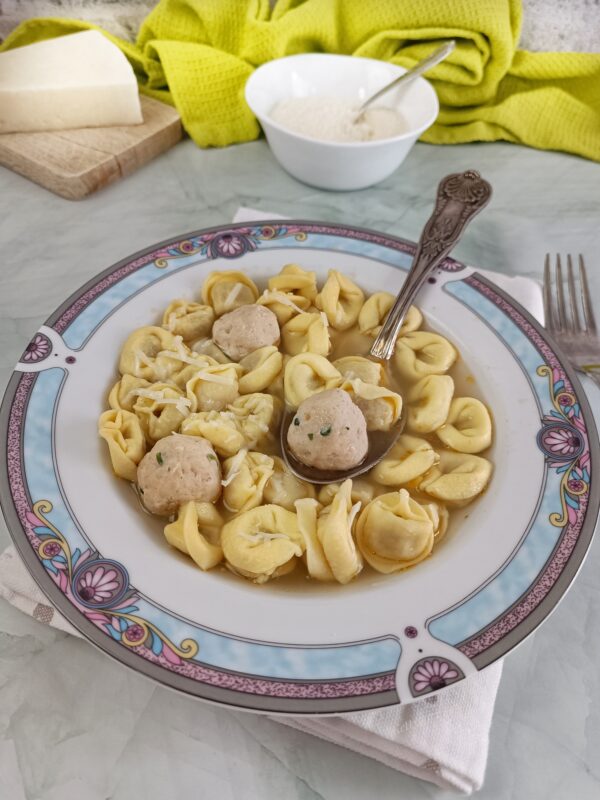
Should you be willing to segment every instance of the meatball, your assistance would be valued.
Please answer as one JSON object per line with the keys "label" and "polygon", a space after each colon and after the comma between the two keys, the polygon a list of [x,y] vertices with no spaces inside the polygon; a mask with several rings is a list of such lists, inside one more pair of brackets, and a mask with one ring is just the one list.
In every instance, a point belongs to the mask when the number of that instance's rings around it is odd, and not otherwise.
{"label": "meatball", "polygon": [[213,341],[228,357],[237,362],[261,347],[278,344],[280,340],[280,330],[276,315],[266,307],[249,303],[221,316],[213,325],[212,334]]}
{"label": "meatball", "polygon": [[200,437],[176,434],[168,436],[159,440],[140,462],[137,472],[137,481],[144,504],[150,512],[163,516],[167,516],[176,512],[181,505],[189,501],[204,502],[212,502],[219,498],[221,487],[221,472],[220,463],[210,442]]}
{"label": "meatball", "polygon": [[325,470],[346,470],[359,465],[364,459],[368,450],[368,440],[366,420],[360,409],[353,402],[348,393],[340,389],[331,389],[314,394],[301,403],[288,430],[287,438],[290,449],[297,459],[306,465]]}

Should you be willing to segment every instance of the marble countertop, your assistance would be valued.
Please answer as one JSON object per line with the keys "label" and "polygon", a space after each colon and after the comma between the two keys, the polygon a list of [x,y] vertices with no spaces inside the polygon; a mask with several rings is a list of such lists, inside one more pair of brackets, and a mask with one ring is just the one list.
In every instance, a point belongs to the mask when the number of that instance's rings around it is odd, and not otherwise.
{"label": "marble countertop", "polygon": [[[321,192],[296,182],[277,167],[264,141],[222,150],[199,150],[188,140],[132,176],[80,203],[66,201],[0,167],[0,384],[4,385],[30,336],[71,291],[114,262],[157,241],[206,226],[229,222],[239,205],[276,211],[289,217],[348,222],[415,239],[430,212],[436,184],[447,173],[476,167],[494,186],[494,199],[455,251],[456,258],[490,269],[540,278],[545,251],[586,254],[594,300],[600,304],[600,165],[557,153],[545,153],[503,143],[444,147],[418,144],[397,174],[373,189],[347,194]],[[0,797],[4,800],[108,800],[156,800],[176,796],[246,800],[362,800],[366,797],[447,799],[455,796],[357,755],[252,714],[230,711],[182,698],[115,663],[84,642],[45,627],[0,601]],[[493,722],[487,780],[478,797],[487,800],[596,800],[600,793],[600,544],[596,542],[574,586],[546,624],[507,658]],[[585,386],[600,420],[600,391],[588,381]],[[0,519],[0,552],[10,541],[4,522]]]}

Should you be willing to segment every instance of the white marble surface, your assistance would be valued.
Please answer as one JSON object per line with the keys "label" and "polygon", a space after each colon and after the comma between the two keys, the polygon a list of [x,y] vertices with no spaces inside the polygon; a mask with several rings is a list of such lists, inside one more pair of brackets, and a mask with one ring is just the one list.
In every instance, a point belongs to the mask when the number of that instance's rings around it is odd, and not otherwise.
{"label": "white marble surface", "polygon": [[[475,167],[494,184],[494,201],[474,224],[455,254],[468,262],[509,273],[540,276],[545,251],[582,252],[588,257],[595,301],[600,302],[600,166],[572,157],[501,144],[436,147],[418,144],[398,173],[376,188],[346,195],[320,192],[293,181],[273,162],[264,142],[219,150],[199,151],[189,140],[129,178],[78,204],[63,200],[0,168],[0,384],[5,384],[30,335],[70,291],[117,260],[156,241],[195,229],[229,221],[239,204],[278,211],[286,215],[364,225],[415,238],[428,215],[436,184],[445,173]],[[344,750],[250,714],[227,711],[175,695],[116,664],[84,642],[53,631],[0,602],[0,799],[5,800],[138,800],[157,800],[177,796],[246,800],[349,800],[407,798],[448,798],[454,796]],[[597,800],[600,794],[600,546],[596,542],[573,588],[546,624],[507,658],[492,729],[487,781],[478,796],[487,800]],[[600,392],[588,382],[589,396],[600,419]],[[4,524],[0,521],[0,550],[10,541]]]}

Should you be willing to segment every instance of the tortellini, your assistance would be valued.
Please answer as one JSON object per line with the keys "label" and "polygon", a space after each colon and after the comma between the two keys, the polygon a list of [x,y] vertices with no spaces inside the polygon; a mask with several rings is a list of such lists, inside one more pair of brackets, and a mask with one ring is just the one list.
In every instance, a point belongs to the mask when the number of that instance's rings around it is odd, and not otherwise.
{"label": "tortellini", "polygon": [[269,437],[279,418],[279,405],[277,399],[267,394],[256,393],[242,396],[229,405],[225,411],[213,411],[193,413],[181,423],[181,434],[200,436],[208,440],[220,456],[227,457],[234,456],[243,448],[253,448]]}
{"label": "tortellini", "polygon": [[357,321],[359,313],[364,301],[364,293],[354,282],[337,270],[330,270],[328,278],[320,292],[315,299],[315,304],[317,308],[325,313],[332,327],[340,331],[347,330]]}
{"label": "tortellini", "polygon": [[285,354],[282,354],[282,369],[278,375],[274,379],[271,383],[264,391],[280,399],[284,399],[284,380],[285,368],[291,357]]}
{"label": "tortellini", "polygon": [[293,408],[297,408],[305,399],[323,390],[337,388],[342,382],[342,376],[334,366],[323,356],[309,353],[292,357],[286,365],[284,375],[284,387],[286,403]]}
{"label": "tortellini", "polygon": [[315,299],[317,295],[317,290],[316,273],[312,271],[306,271],[299,266],[294,264],[290,264],[283,267],[280,273],[268,280],[268,287],[270,291],[296,294],[302,296],[312,303]]}
{"label": "tortellini", "polygon": [[304,539],[299,530],[296,514],[276,505],[269,504],[241,513],[225,524],[221,532],[221,543],[226,560],[233,571],[258,583],[262,583],[286,573],[293,569],[297,558],[301,557],[305,550]]}
{"label": "tortellini", "polygon": [[234,455],[246,446],[246,440],[235,415],[230,412],[209,411],[191,414],[188,418],[183,420],[180,431],[182,434],[202,437],[209,441],[220,457],[229,457]]}
{"label": "tortellini", "polygon": [[319,512],[317,524],[317,534],[327,561],[336,580],[340,583],[345,584],[351,581],[362,569],[362,560],[355,544],[352,533],[355,518],[360,509],[360,502],[353,505],[351,497],[352,480],[346,480],[335,495],[330,504]]}
{"label": "tortellini", "polygon": [[207,366],[195,372],[185,385],[186,395],[190,402],[190,411],[195,412],[200,411],[221,410],[234,401],[239,395],[238,375],[236,365],[220,364],[213,366]]}
{"label": "tortellini", "polygon": [[419,490],[425,492],[432,497],[454,506],[461,506],[467,504],[484,491],[492,475],[492,464],[486,459],[479,456],[449,451],[441,451],[439,463],[423,476],[418,485]]}
{"label": "tortellini", "polygon": [[348,356],[337,359],[331,363],[345,379],[350,380],[359,379],[366,383],[378,386],[382,384],[384,377],[384,369],[382,364],[360,356]]}
{"label": "tortellini", "polygon": [[354,402],[362,411],[367,423],[367,430],[388,431],[397,422],[401,415],[403,402],[400,395],[384,387],[366,383],[357,377],[353,380],[347,380],[342,383],[341,388],[350,394]]}
{"label": "tortellini", "polygon": [[155,326],[146,326],[133,331],[126,341],[121,351],[119,363],[119,370],[122,375],[128,374],[151,381],[164,380],[179,367],[175,364],[156,365],[156,357],[161,351],[171,349],[176,346],[175,336],[165,329]]}
{"label": "tortellini", "polygon": [[412,387],[406,396],[408,406],[407,419],[407,427],[409,431],[422,434],[431,433],[441,427],[447,420],[454,390],[454,383],[451,377],[446,375],[431,375],[422,379]]}
{"label": "tortellini", "polygon": [[[121,361],[121,366],[129,364],[131,368],[128,374],[154,381],[173,381],[183,388],[187,379],[197,370],[209,365],[217,363],[210,356],[197,354],[184,344],[181,336],[174,336],[160,328],[145,328],[136,332],[138,339],[129,338],[122,352]],[[159,337],[156,331],[160,331],[166,336],[171,337],[162,342],[158,341]],[[163,343],[165,347],[154,352],[154,347],[158,347]],[[131,358],[136,362],[131,365]],[[154,353],[150,357],[147,352]],[[155,346],[150,346],[153,340]],[[188,376],[182,380],[182,375]],[[154,333],[148,334],[149,329]]]}
{"label": "tortellini", "polygon": [[[155,511],[144,475],[146,464],[154,467],[158,487],[169,503],[164,538],[205,571],[222,565],[235,574],[259,584],[285,576],[299,565],[312,581],[346,584],[358,577],[365,565],[383,574],[403,571],[428,557],[448,533],[452,510],[470,503],[488,487],[493,465],[480,455],[492,444],[493,428],[490,411],[478,398],[454,396],[454,380],[449,373],[459,355],[447,338],[423,328],[423,314],[412,305],[407,312],[390,366],[368,356],[373,338],[377,337],[396,297],[385,290],[366,297],[361,288],[340,271],[331,268],[325,281],[298,264],[287,264],[259,287],[242,270],[212,271],[204,281],[198,300],[173,299],[151,324],[131,332],[119,356],[119,378],[109,391],[108,407],[99,420],[99,435],[107,442],[114,474],[135,484],[146,512]],[[282,457],[279,429],[283,406],[295,410],[309,399],[286,433],[299,437],[307,450],[319,444],[335,472],[361,433],[366,452],[369,436],[393,439],[393,428],[405,415],[406,427],[383,459],[362,476],[335,482],[317,486],[295,476]],[[239,316],[257,314],[261,305],[276,315],[281,340],[255,341],[257,348],[226,354],[218,347],[220,317],[245,305]],[[344,408],[338,413],[340,430],[350,432],[339,453],[334,445],[336,402]],[[186,440],[190,451],[174,459],[170,453],[185,435],[203,440]],[[172,501],[173,493],[185,485],[183,473],[194,491]],[[205,472],[214,478],[214,494],[203,494]],[[161,473],[163,462],[168,465],[168,481]]]}
{"label": "tortellini", "polygon": [[293,317],[282,327],[281,332],[283,347],[286,353],[293,356],[303,353],[311,353],[326,356],[331,348],[327,317],[319,313],[303,313]]}
{"label": "tortellini", "polygon": [[383,573],[395,572],[414,565],[428,556],[433,548],[436,521],[439,528],[439,520],[434,521],[432,509],[427,509],[411,498],[406,488],[398,491],[380,495],[363,510],[358,519],[356,536],[359,549],[366,561],[376,570]]}
{"label": "tortellini", "polygon": [[[396,297],[388,292],[377,292],[370,296],[361,308],[358,318],[358,326],[361,333],[375,337],[381,332],[382,326],[390,310],[394,304]],[[422,313],[414,306],[410,306],[400,329],[400,336],[418,329],[422,323]]]}
{"label": "tortellini", "polygon": [[265,485],[274,473],[274,462],[272,458],[259,452],[249,452],[242,449],[237,455],[226,460],[223,465],[224,470],[223,489],[223,501],[227,510],[237,513],[247,511],[262,504]]}
{"label": "tortellini", "polygon": [[376,481],[387,486],[401,486],[406,485],[423,475],[438,462],[439,456],[428,441],[421,438],[403,434],[385,457],[374,467],[373,476]]}
{"label": "tortellini", "polygon": [[447,507],[439,503],[427,503],[423,505],[426,512],[432,521],[434,528],[434,542],[437,545],[445,535],[448,529],[449,521],[449,513]]}
{"label": "tortellini", "polygon": [[203,284],[201,296],[204,304],[212,307],[216,315],[220,316],[241,306],[255,303],[259,295],[258,289],[252,280],[241,271],[216,271],[210,273]]}
{"label": "tortellini", "polygon": [[313,579],[321,581],[334,581],[335,577],[327,561],[324,550],[318,535],[318,518],[319,502],[311,498],[303,498],[295,501],[298,529],[304,540],[305,548],[304,556],[309,576]]}
{"label": "tortellini", "polygon": [[263,393],[252,393],[240,397],[228,407],[228,411],[232,413],[243,434],[248,447],[253,448],[262,443],[271,436],[279,421],[281,406],[279,401],[271,395]]}
{"label": "tortellini", "polygon": [[99,434],[107,443],[114,472],[119,477],[132,482],[136,481],[137,466],[145,454],[146,450],[145,438],[138,418],[132,413],[125,410],[112,410],[104,411],[99,420]]}
{"label": "tortellini", "polygon": [[221,562],[223,558],[223,551],[219,541],[223,521],[218,511],[212,503],[204,502],[200,503],[189,501],[179,508],[177,519],[164,527],[164,535],[169,544],[191,557],[196,564],[203,570],[209,570]]}
{"label": "tortellini", "polygon": [[[188,364],[182,368],[171,377],[171,382],[185,392],[188,381],[197,376],[199,372],[204,370],[209,367],[220,367],[224,366],[209,356],[204,355],[194,354],[194,364]],[[232,363],[227,365],[236,370],[236,375],[242,372],[238,364]]]}
{"label": "tortellini", "polygon": [[154,383],[150,388],[136,390],[137,398],[133,408],[148,442],[153,443],[178,430],[182,422],[188,416],[191,403],[175,385],[164,383]]}
{"label": "tortellini", "polygon": [[273,466],[273,472],[267,481],[264,488],[264,500],[268,503],[281,506],[290,511],[294,510],[296,501],[305,498],[315,499],[316,493],[314,486],[294,476],[287,468],[281,458],[272,456]]}
{"label": "tortellini", "polygon": [[283,368],[283,357],[276,346],[265,346],[254,351],[240,361],[239,365],[243,368],[244,374],[239,380],[239,393],[245,394],[261,392],[267,389],[279,376]]}
{"label": "tortellini", "polygon": [[396,344],[394,359],[397,371],[404,380],[411,381],[417,381],[428,375],[440,375],[446,373],[457,359],[457,352],[447,339],[437,334],[426,331],[414,331],[399,338]]}
{"label": "tortellini", "polygon": [[[375,486],[366,480],[359,478],[353,478],[351,484],[351,500],[353,504],[360,502],[364,506],[373,500],[376,492]],[[318,494],[318,500],[324,506],[329,505],[343,484],[336,483],[329,484],[323,485]]]}
{"label": "tortellini", "polygon": [[436,431],[438,438],[448,447],[460,452],[474,454],[482,451],[491,445],[492,435],[492,425],[489,413],[485,405],[475,398],[463,397],[453,399],[445,424]]}
{"label": "tortellini", "polygon": [[207,338],[200,338],[191,344],[191,350],[196,353],[206,356],[218,363],[224,364],[233,362],[228,358],[212,340]]}
{"label": "tortellini", "polygon": [[266,306],[276,315],[278,322],[281,327],[297,314],[301,314],[307,311],[311,305],[311,301],[308,297],[290,292],[265,290],[261,296],[257,299],[257,304]]}
{"label": "tortellini", "polygon": [[178,299],[171,302],[163,314],[162,326],[175,335],[179,335],[186,341],[208,336],[211,331],[215,318],[215,314],[211,306],[187,301],[183,299]]}
{"label": "tortellini", "polygon": [[132,412],[137,398],[136,389],[149,388],[152,384],[148,381],[142,378],[138,378],[129,374],[124,374],[118,382],[113,387],[109,395],[108,401],[111,408],[117,410],[124,410]]}

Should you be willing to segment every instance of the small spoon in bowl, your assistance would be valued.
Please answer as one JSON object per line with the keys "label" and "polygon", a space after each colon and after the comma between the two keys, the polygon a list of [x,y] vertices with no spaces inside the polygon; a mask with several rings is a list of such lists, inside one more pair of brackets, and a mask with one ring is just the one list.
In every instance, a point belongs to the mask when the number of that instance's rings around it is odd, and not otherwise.
{"label": "small spoon in bowl", "polygon": [[355,123],[359,122],[368,107],[375,101],[392,89],[397,88],[401,86],[405,88],[425,72],[438,64],[446,58],[454,49],[456,44],[455,40],[451,40],[437,49],[427,58],[419,62],[409,70],[389,83],[372,95],[358,108],[353,121]]}
{"label": "small spoon in bowl", "polygon": [[[471,219],[488,204],[492,191],[491,186],[474,169],[461,173],[448,175],[439,183],[434,211],[425,225],[418,243],[412,266],[393,306],[372,346],[369,354],[372,359],[385,364],[392,357],[402,324],[408,310],[425,281],[455,246]],[[370,431],[368,452],[362,462],[353,468],[345,470],[321,470],[304,464],[295,457],[288,446],[287,433],[297,409],[285,409],[280,430],[280,441],[283,458],[290,471],[300,479],[316,484],[329,484],[358,476],[373,468],[391,449],[402,432],[406,421],[404,408],[400,418],[389,431]]]}

